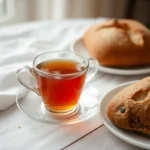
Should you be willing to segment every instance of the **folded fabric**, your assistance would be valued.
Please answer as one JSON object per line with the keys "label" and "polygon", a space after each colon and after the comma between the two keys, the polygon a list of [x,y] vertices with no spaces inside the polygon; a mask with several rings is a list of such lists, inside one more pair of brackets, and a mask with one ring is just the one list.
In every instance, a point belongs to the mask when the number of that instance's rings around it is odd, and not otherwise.
{"label": "folded fabric", "polygon": [[23,65],[31,65],[31,61],[32,57],[30,52],[28,52],[29,48],[27,47],[32,43],[28,43],[31,41],[28,41],[23,47],[19,46],[18,46],[15,44],[9,44],[4,46],[0,46],[0,73],[0,110],[1,110],[5,109],[11,105],[15,102],[16,96],[18,92],[21,92],[21,95],[24,95],[26,90],[20,85],[17,79],[16,73],[17,69]]}
{"label": "folded fabric", "polygon": [[21,92],[22,97],[24,95],[26,91],[24,90],[23,89],[17,79],[16,73],[17,69],[25,65],[27,65],[32,66],[32,62],[35,57],[36,56],[41,53],[51,50],[69,50],[69,43],[70,43],[77,38],[81,36],[86,29],[93,23],[97,22],[101,22],[105,20],[106,19],[100,19],[96,20],[76,20],[60,22],[54,21],[29,24],[16,26],[8,28],[2,29],[0,29],[0,110],[3,110],[7,108],[11,105],[15,103],[15,100],[18,92]]}

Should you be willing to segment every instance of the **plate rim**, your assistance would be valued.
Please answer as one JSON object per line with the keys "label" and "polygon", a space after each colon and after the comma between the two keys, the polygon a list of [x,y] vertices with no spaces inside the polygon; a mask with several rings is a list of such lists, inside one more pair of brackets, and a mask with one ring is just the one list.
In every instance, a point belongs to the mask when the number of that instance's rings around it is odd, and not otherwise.
{"label": "plate rim", "polygon": [[[135,83],[139,81],[140,80],[135,80],[127,82],[117,85],[119,86],[116,86],[110,90],[102,97],[100,101],[99,106],[98,114],[99,116],[102,120],[106,128],[114,135],[124,141],[130,144],[141,148],[150,149],[150,144],[148,145],[144,145],[146,144],[137,141],[132,138],[133,139],[127,139],[131,137],[128,137],[125,135],[121,133],[117,130],[114,128],[113,127],[111,124],[109,124],[103,115],[106,112],[101,111],[104,109],[101,109],[102,107],[103,102],[106,101],[111,101],[109,100],[104,99],[107,97],[105,96],[107,96],[115,90],[120,88],[123,87],[128,87],[126,86],[133,84],[131,83]],[[124,130],[123,129],[116,127],[120,130]],[[108,116],[107,118],[109,119]],[[112,124],[115,126],[113,123]],[[130,132],[129,130],[128,132]],[[134,133],[133,131],[132,133]]]}
{"label": "plate rim", "polygon": [[[129,76],[140,75],[144,75],[150,73],[150,67],[149,67],[142,69],[136,69],[138,70],[132,69],[134,70],[126,69],[120,69],[108,67],[103,66],[99,64],[99,71],[110,74],[116,75]],[[71,42],[70,47],[71,51],[75,52],[75,48],[74,47],[78,42],[82,42],[84,44],[82,41],[82,36],[81,36],[77,38]]]}

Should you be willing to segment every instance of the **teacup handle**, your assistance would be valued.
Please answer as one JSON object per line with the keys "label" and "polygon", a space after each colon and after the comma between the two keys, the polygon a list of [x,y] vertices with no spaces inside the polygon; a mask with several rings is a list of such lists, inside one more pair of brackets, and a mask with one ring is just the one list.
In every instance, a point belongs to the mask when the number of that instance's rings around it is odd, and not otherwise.
{"label": "teacup handle", "polygon": [[[28,80],[29,81],[34,81],[36,83],[35,75],[33,69],[32,68],[28,66],[23,66],[25,67],[22,67],[17,70],[17,74],[18,80],[22,85],[31,90],[40,96],[40,93],[37,87],[35,86],[37,85],[32,85],[31,83],[27,83]],[[25,80],[27,79],[24,78],[28,76],[26,76],[27,74],[26,73],[30,74],[30,78],[29,75],[27,80],[26,82]],[[20,76],[24,75],[24,77],[23,78]]]}
{"label": "teacup handle", "polygon": [[97,60],[94,58],[89,58],[89,68],[91,68],[87,73],[86,82],[90,81],[95,75],[97,72],[99,68],[99,64]]}

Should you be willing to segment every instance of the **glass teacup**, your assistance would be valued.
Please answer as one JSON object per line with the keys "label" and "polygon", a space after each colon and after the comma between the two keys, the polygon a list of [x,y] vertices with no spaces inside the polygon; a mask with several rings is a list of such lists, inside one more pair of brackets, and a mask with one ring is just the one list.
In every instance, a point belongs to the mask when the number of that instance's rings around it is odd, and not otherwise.
{"label": "glass teacup", "polygon": [[[19,82],[26,87],[41,96],[46,109],[47,110],[55,114],[56,113],[67,113],[67,114],[74,111],[75,110],[79,100],[85,81],[88,81],[94,77],[98,70],[98,64],[97,60],[93,58],[89,58],[89,59],[82,55],[69,51],[65,51],[61,50],[63,51],[51,51],[38,55],[33,61],[33,68],[28,67],[30,66],[25,66],[19,69],[18,69],[17,73]],[[25,74],[29,72],[31,76],[27,78]]]}

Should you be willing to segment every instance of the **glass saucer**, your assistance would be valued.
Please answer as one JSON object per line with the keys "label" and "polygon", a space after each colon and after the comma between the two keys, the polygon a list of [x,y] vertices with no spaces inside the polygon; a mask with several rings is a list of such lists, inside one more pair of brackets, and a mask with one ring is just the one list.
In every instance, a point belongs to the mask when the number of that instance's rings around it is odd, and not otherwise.
{"label": "glass saucer", "polygon": [[45,108],[45,106],[42,101],[41,97],[37,95],[33,92],[29,90],[28,90],[26,94],[22,97],[21,92],[17,95],[16,102],[19,109],[26,115],[32,119],[41,122],[51,124],[72,124],[84,121],[90,118],[95,115],[98,111],[99,101],[99,92],[96,88],[92,86],[89,86],[85,88],[82,93],[76,109],[67,115],[68,114],[62,115],[54,115],[49,111]]}

